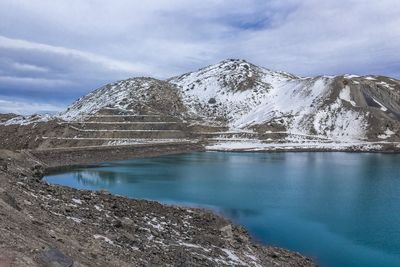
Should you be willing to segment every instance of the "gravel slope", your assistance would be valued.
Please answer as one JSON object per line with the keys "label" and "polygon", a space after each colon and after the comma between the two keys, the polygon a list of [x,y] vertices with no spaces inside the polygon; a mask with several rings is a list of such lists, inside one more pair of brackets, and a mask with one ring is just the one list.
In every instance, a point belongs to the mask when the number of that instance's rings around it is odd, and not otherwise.
{"label": "gravel slope", "polygon": [[0,258],[1,266],[121,266],[316,266],[311,260],[298,254],[279,248],[261,246],[251,240],[244,229],[217,215],[205,210],[162,205],[156,202],[129,199],[111,195],[106,192],[97,192],[80,190],[47,184],[41,181],[44,168],[42,164],[28,154],[0,150]]}

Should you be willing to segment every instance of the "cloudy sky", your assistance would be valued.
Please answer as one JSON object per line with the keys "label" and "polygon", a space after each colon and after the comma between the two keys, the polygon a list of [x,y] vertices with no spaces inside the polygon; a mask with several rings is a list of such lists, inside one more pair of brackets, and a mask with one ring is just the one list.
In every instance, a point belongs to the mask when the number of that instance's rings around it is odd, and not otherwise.
{"label": "cloudy sky", "polygon": [[35,112],[54,112],[65,108],[71,101],[108,82],[135,76],[152,76],[158,78],[165,78],[190,71],[229,58],[241,58],[261,66],[307,76],[323,74],[379,74],[400,78],[400,0],[369,1],[365,0],[148,0],[85,0],[0,0],[0,112],[30,113]]}

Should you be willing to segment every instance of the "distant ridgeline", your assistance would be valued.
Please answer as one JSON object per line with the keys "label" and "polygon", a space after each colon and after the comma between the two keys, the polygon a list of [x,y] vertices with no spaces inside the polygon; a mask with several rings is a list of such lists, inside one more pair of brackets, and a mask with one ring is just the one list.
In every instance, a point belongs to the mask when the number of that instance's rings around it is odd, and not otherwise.
{"label": "distant ridgeline", "polygon": [[70,147],[117,145],[127,145],[174,142],[203,142],[209,150],[337,150],[400,151],[400,80],[379,76],[358,76],[354,75],[303,77],[259,67],[242,60],[225,60],[216,65],[212,65],[190,73],[164,80],[149,78],[132,78],[106,85],[77,100],[64,112],[56,116],[15,117],[1,120],[1,147],[28,148]]}

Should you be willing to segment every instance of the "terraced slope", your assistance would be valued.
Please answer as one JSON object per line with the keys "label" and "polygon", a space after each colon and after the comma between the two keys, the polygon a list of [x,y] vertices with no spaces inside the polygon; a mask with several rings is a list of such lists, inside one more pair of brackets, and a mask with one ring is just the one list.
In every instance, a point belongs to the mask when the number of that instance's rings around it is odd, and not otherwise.
{"label": "terraced slope", "polygon": [[60,122],[60,124],[65,125],[72,130],[62,136],[45,136],[44,139],[48,140],[48,146],[65,146],[69,147],[74,146],[96,146],[119,145],[128,145],[152,143],[185,142],[191,142],[186,123],[173,116],[152,114],[138,115],[128,112],[109,108],[105,108],[92,115],[85,115],[73,120]]}
{"label": "terraced slope", "polygon": [[[353,148],[359,150],[378,150],[387,148],[400,149],[400,81],[388,77],[344,75],[336,76],[301,77],[256,66],[243,60],[226,60],[214,65],[164,81],[151,78],[134,78],[113,83],[100,88],[74,102],[67,110],[56,117],[58,125],[66,129],[60,134],[50,132],[42,136],[45,140],[41,146],[103,145],[130,144],[145,142],[164,142],[172,140],[179,141],[188,139],[208,142],[208,149],[243,149],[247,150],[260,149],[322,149],[339,150]],[[5,125],[16,124],[39,123],[50,119],[37,117],[33,119],[16,118],[6,121]]]}

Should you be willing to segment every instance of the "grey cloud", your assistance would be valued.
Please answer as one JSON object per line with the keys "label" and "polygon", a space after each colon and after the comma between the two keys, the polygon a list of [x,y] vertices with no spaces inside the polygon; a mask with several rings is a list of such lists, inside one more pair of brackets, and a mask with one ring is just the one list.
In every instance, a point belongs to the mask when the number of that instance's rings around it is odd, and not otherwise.
{"label": "grey cloud", "polygon": [[93,1],[13,0],[3,0],[0,4],[0,77],[0,94],[40,99],[44,97],[65,103],[105,83],[134,76],[150,76],[165,78],[196,69],[205,65],[212,64],[226,58],[243,58],[262,66],[306,76],[349,73],[362,74],[379,74],[400,77],[400,26],[400,2],[396,0],[367,1],[355,0],[326,0],[291,0],[277,1],[251,0],[247,1],[233,0],[211,0],[195,1],[177,0],[165,1],[153,0],[145,1],[117,0],[112,2],[104,0]]}
{"label": "grey cloud", "polygon": [[13,113],[25,115],[34,114],[51,114],[60,112],[63,108],[58,105],[57,105],[46,103],[34,102],[23,100],[12,100],[0,99],[0,113]]}

